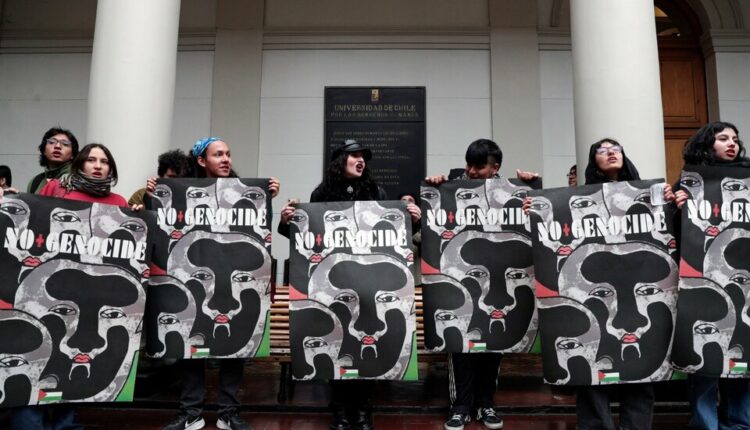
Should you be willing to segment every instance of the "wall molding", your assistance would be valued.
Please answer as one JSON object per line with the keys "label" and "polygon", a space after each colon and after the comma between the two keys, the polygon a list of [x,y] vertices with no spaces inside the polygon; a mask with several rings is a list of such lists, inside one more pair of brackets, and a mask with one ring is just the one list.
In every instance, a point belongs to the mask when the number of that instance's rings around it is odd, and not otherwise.
{"label": "wall molding", "polygon": [[539,51],[571,51],[572,47],[570,30],[569,28],[549,27],[538,29],[539,45]]}
{"label": "wall molding", "polygon": [[743,53],[750,52],[750,30],[710,30],[701,36],[700,42],[705,58],[717,53],[722,52],[738,52]]}
{"label": "wall molding", "polygon": [[462,49],[489,50],[490,46],[489,28],[483,29],[433,29],[421,31],[406,31],[402,28],[384,29],[361,31],[353,31],[349,29],[283,29],[276,28],[264,30],[263,50],[312,49]]}

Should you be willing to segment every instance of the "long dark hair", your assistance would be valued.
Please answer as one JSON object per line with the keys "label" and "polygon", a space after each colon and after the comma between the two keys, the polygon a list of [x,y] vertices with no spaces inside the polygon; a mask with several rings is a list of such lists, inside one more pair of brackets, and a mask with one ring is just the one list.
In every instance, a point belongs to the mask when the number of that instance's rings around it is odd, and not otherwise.
{"label": "long dark hair", "polygon": [[[731,128],[739,137],[739,132],[736,126],[727,122],[716,121],[707,124],[702,127],[692,136],[687,140],[683,152],[683,157],[685,164],[698,165],[710,165],[714,164],[718,161],[715,156],[713,147],[715,142],[715,135],[727,128]],[[740,139],[738,143],[739,149],[734,161],[743,159],[745,155],[745,147]]]}
{"label": "long dark hair", "polygon": [[[323,179],[316,189],[324,195],[331,201],[368,200],[378,199],[379,191],[377,184],[372,180],[369,166],[365,162],[365,167],[361,176],[356,179],[348,179],[344,177],[344,172],[348,158],[351,153],[343,152],[340,155],[328,163]],[[354,189],[354,193],[348,193],[346,189],[350,186]]]}
{"label": "long dark hair", "polygon": [[[588,160],[588,164],[585,170],[585,184],[594,184],[612,182],[599,168],[596,162],[596,152],[604,143],[608,143],[622,147],[620,143],[611,138],[604,138],[591,145]],[[625,154],[624,147],[622,153],[623,163],[622,167],[618,173],[617,181],[639,180],[640,176],[635,166]]]}
{"label": "long dark hair", "polygon": [[39,160],[39,164],[43,167],[47,167],[48,161],[45,155],[46,141],[50,138],[58,134],[64,134],[71,143],[72,155],[72,159],[76,158],[79,152],[79,144],[77,139],[71,131],[57,126],[58,127],[53,127],[47,130],[44,135],[38,148],[40,153]]}
{"label": "long dark hair", "polygon": [[108,164],[110,169],[109,176],[113,181],[113,186],[118,181],[118,175],[116,163],[109,149],[104,145],[100,143],[91,143],[84,146],[78,154],[73,160],[71,167],[71,173],[76,173],[83,170],[83,167],[92,149],[97,148],[101,149],[105,154],[108,160]]}

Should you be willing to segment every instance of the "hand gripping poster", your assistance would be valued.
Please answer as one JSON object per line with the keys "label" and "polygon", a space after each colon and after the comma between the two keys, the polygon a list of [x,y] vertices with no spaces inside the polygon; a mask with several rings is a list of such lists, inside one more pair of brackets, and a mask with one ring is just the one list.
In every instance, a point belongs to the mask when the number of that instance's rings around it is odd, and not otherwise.
{"label": "hand gripping poster", "polygon": [[183,178],[179,179],[159,179],[152,197],[146,199],[147,206],[156,211],[158,224],[146,313],[146,353],[156,358],[238,358],[267,356],[269,352],[272,259],[271,254],[271,195],[268,189],[268,179],[210,178]]}
{"label": "hand gripping poster", "polygon": [[72,402],[99,402],[132,401],[145,304],[153,235],[156,228],[153,213],[135,212],[115,206],[21,194],[4,196],[0,203],[0,336],[0,407]]}
{"label": "hand gripping poster", "polygon": [[522,209],[523,201],[532,188],[541,188],[541,179],[526,183],[516,179],[495,178],[483,180],[456,180],[444,183],[437,187],[425,184],[421,186],[422,228],[422,268],[425,338],[425,348],[434,351],[459,352],[530,352],[537,335],[538,321],[533,288],[534,275],[529,224]]}
{"label": "hand gripping poster", "polygon": [[411,218],[401,201],[359,201],[299,204],[291,219],[290,252],[290,340],[293,376],[299,380],[322,379],[368,379],[417,380],[416,331]]}
{"label": "hand gripping poster", "polygon": [[609,183],[530,192],[533,198],[530,213],[535,271],[535,290],[537,299],[544,379],[548,384],[597,385],[669,380],[676,376],[669,365],[676,310],[678,274],[676,242],[673,235],[673,205],[662,205],[662,180]]}
{"label": "hand gripping poster", "polygon": [[706,376],[728,378],[749,376],[747,366],[750,359],[750,317],[748,311],[750,292],[750,174],[749,168],[729,167],[684,166],[679,186],[688,193],[688,199],[681,212],[681,253],[678,310],[672,361],[677,369]]}

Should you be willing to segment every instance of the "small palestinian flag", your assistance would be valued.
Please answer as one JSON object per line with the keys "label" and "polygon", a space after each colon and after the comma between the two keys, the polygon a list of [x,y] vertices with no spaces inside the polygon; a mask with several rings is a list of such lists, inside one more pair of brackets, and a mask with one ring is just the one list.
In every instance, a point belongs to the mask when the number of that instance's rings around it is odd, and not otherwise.
{"label": "small palestinian flag", "polygon": [[476,343],[472,341],[469,341],[469,345],[468,343],[470,353],[471,352],[485,352],[486,350],[486,343]]}
{"label": "small palestinian flag", "polygon": [[39,403],[57,402],[62,400],[62,392],[58,391],[49,391],[39,390],[39,395],[38,399]]}
{"label": "small palestinian flag", "polygon": [[209,356],[209,348],[200,348],[193,346],[191,346],[191,358],[204,358]]}
{"label": "small palestinian flag", "polygon": [[358,378],[359,374],[358,373],[358,369],[348,369],[342,368],[341,367],[340,372],[341,379],[354,379]]}
{"label": "small palestinian flag", "polygon": [[615,383],[620,381],[620,379],[619,372],[606,373],[599,370],[598,374],[598,378],[601,384],[602,383]]}
{"label": "small palestinian flag", "polygon": [[730,373],[735,374],[742,374],[747,373],[748,369],[747,368],[747,363],[745,362],[737,362],[733,360],[729,360]]}

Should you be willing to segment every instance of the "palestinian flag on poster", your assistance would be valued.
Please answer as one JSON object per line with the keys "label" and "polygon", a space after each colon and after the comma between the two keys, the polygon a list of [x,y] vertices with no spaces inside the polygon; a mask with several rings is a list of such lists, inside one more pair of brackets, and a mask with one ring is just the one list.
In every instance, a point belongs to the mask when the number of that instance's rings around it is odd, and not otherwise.
{"label": "palestinian flag on poster", "polygon": [[39,390],[39,403],[57,402],[62,400],[62,391],[49,391]]}
{"label": "palestinian flag on poster", "polygon": [[485,352],[486,350],[486,343],[482,342],[477,342],[469,341],[469,351],[472,352]]}
{"label": "palestinian flag on poster", "polygon": [[354,379],[358,378],[359,374],[359,373],[358,369],[349,369],[341,368],[340,371],[341,379]]}
{"label": "palestinian flag on poster", "polygon": [[735,374],[742,374],[747,373],[747,363],[745,362],[738,362],[733,360],[729,360],[730,373]]}
{"label": "palestinian flag on poster", "polygon": [[191,358],[204,358],[209,356],[209,348],[200,348],[193,346],[191,346]]}
{"label": "palestinian flag on poster", "polygon": [[620,381],[620,379],[619,372],[608,372],[610,373],[599,371],[598,376],[600,383],[616,383]]}

